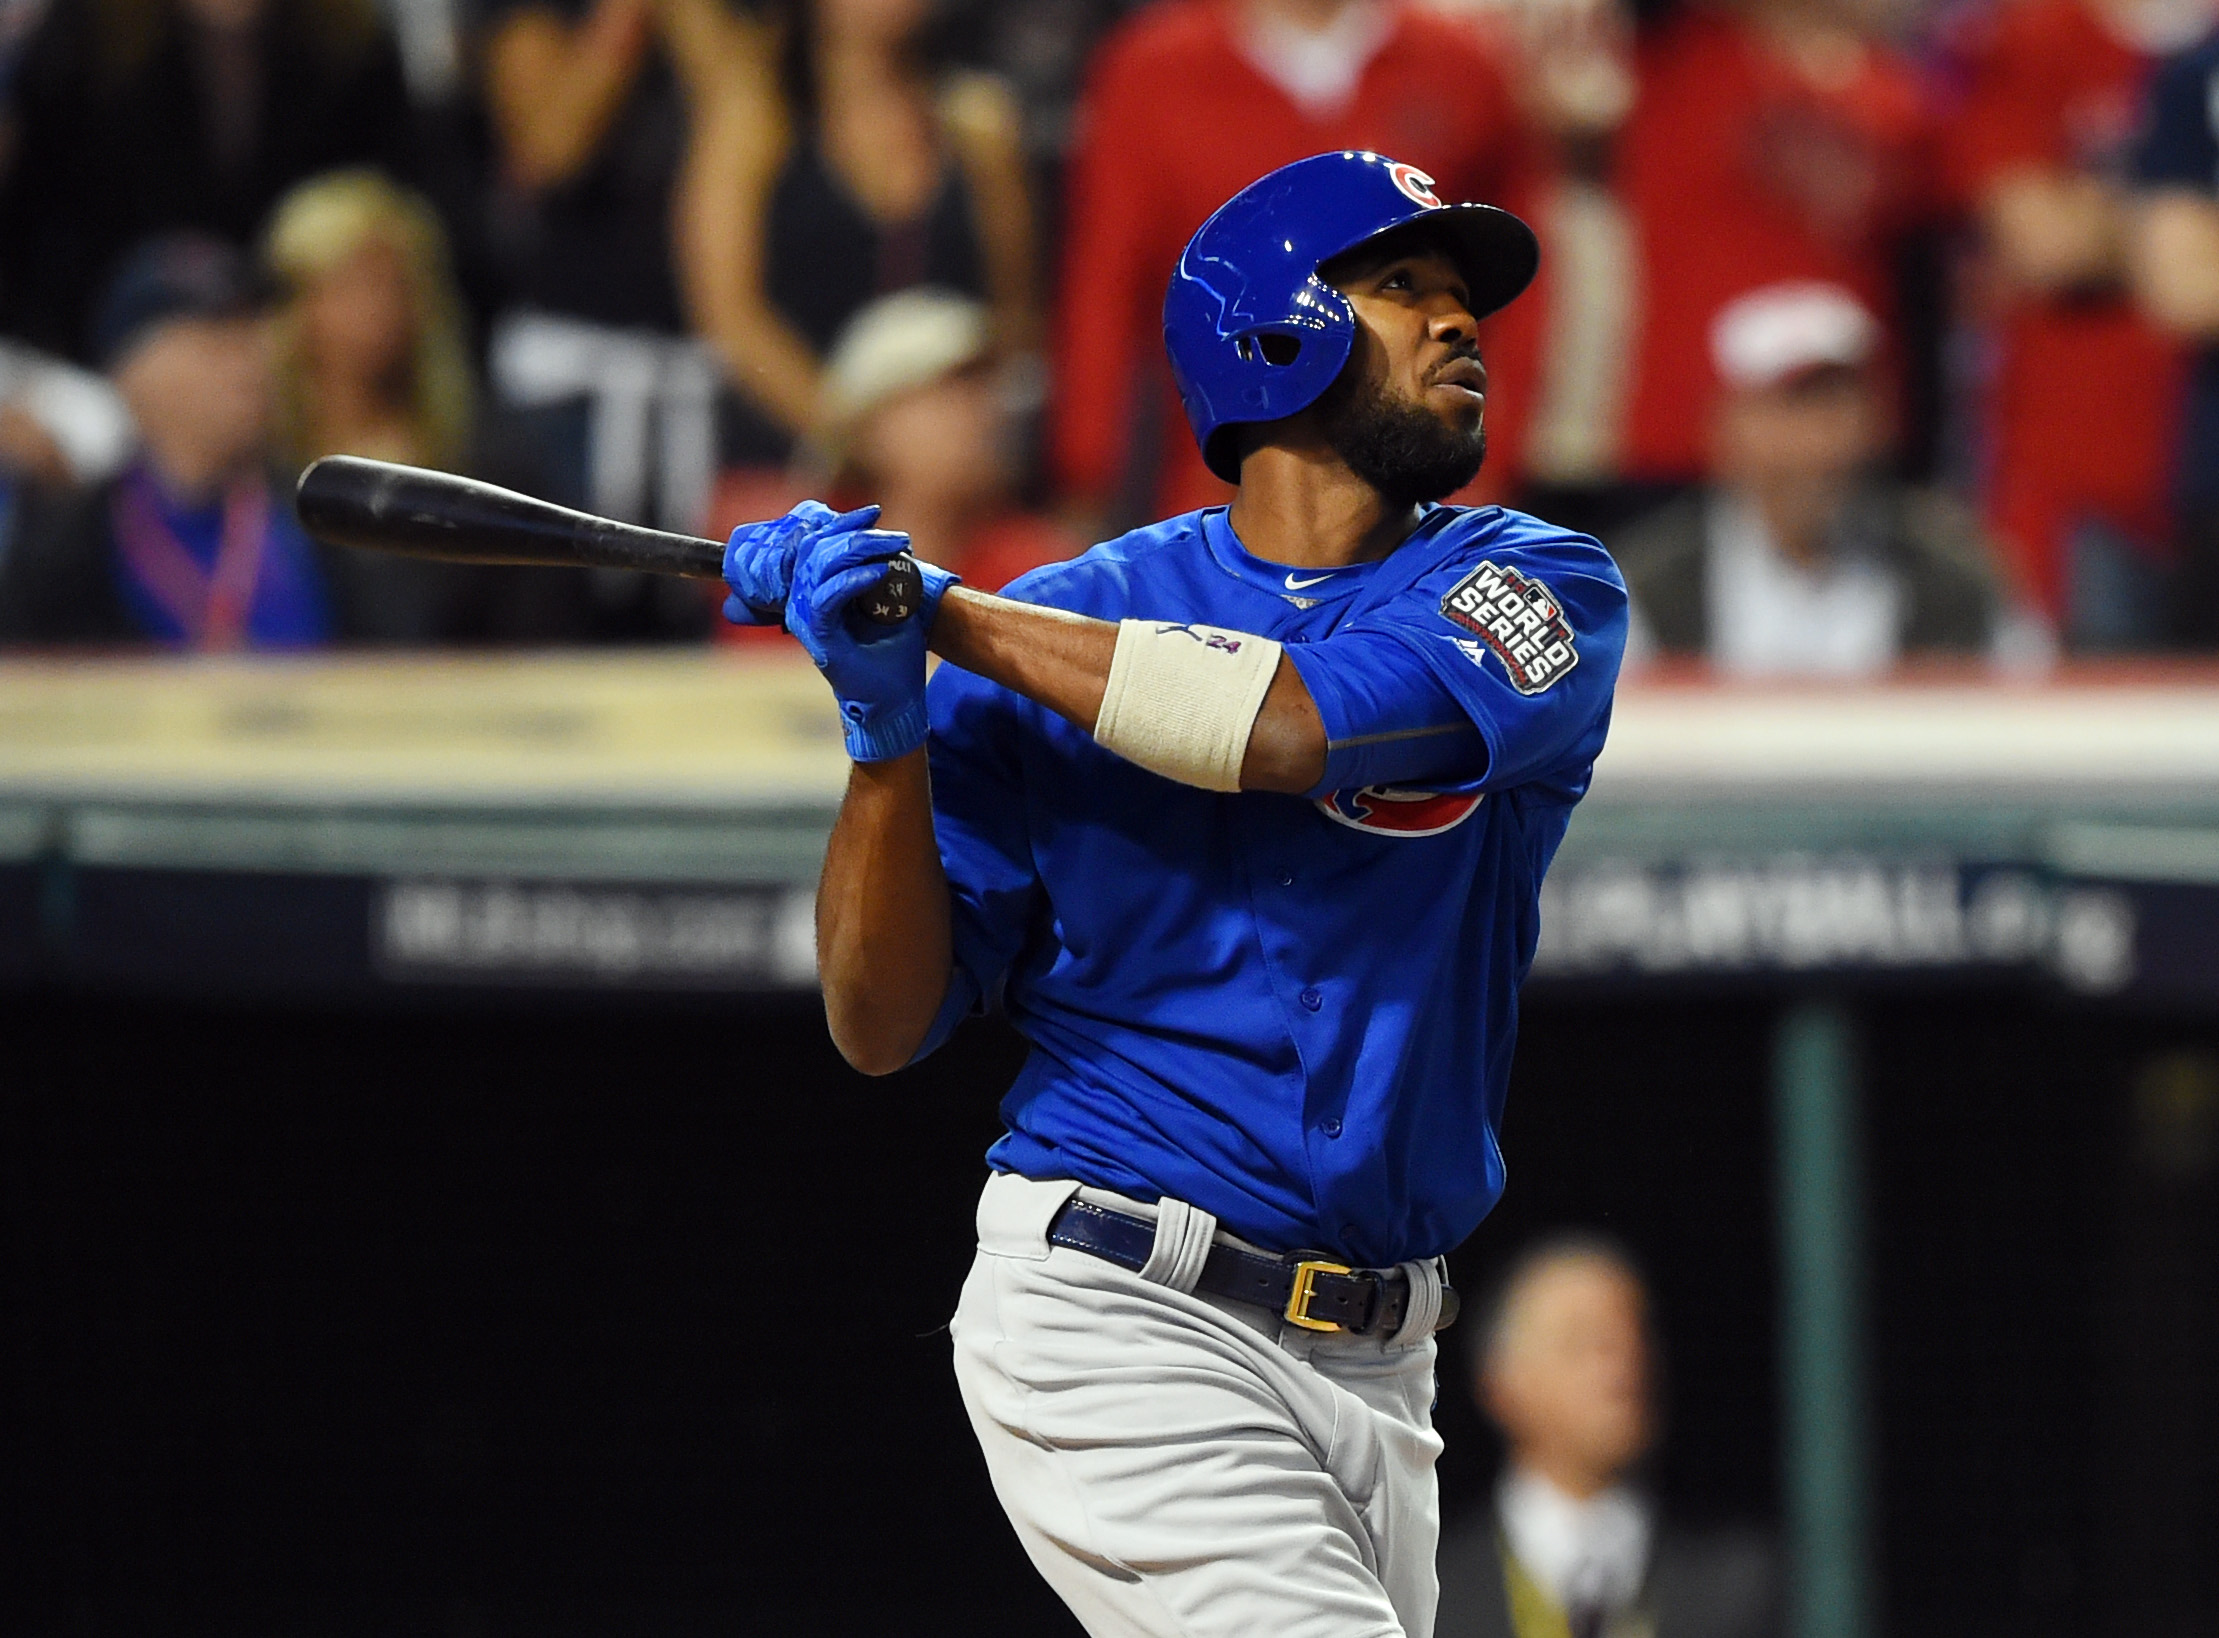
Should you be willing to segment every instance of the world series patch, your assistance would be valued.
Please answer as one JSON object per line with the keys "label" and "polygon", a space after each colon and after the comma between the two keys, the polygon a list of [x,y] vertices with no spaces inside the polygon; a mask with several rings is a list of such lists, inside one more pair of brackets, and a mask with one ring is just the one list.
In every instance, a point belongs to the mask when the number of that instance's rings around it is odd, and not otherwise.
{"label": "world series patch", "polygon": [[1558,681],[1579,663],[1575,639],[1558,602],[1545,586],[1517,569],[1483,561],[1446,593],[1439,607],[1443,617],[1477,636],[1500,660],[1513,686],[1523,695],[1538,694]]}

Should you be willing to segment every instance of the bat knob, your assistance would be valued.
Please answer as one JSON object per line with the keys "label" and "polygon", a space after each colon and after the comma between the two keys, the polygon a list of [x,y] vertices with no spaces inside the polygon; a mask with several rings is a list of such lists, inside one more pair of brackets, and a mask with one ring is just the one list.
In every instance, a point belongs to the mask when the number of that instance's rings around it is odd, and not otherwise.
{"label": "bat knob", "polygon": [[916,613],[922,602],[923,589],[922,578],[915,559],[905,552],[892,558],[877,586],[859,598],[855,606],[862,619],[881,625],[898,625]]}

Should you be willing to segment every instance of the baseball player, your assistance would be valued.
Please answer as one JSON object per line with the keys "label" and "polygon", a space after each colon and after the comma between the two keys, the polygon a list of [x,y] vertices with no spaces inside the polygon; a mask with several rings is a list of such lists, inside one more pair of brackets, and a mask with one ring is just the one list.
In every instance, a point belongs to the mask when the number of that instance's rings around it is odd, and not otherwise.
{"label": "baseball player", "polygon": [[998,1008],[1030,1042],[978,1211],[979,1251],[952,1325],[957,1377],[997,1492],[1033,1562],[1093,1634],[1423,1636],[1433,1629],[1436,1529],[1433,1332],[1454,1316],[1440,1258],[1476,1227],[1504,1186],[1497,1139],[1521,982],[1536,947],[1538,887],[1603,742],[1627,614],[1622,582],[1599,545],[1510,510],[1441,507],[1481,465],[1485,382],[1474,326],[1530,282],[1538,248],[1523,222],[1487,205],[1442,203],[1423,173],[1373,153],[1335,152],[1282,168],[1240,192],[1195,233],[1166,295],[1165,338],[1196,439],[1238,498],[1131,533],[984,597],[928,565],[919,616],[890,629],[844,619],[904,538],[812,504],[732,537],[730,618],[785,622],[838,695],[854,769],[826,858],[818,906],[819,964],[831,1034],[856,1067],[884,1074],[934,1050],[963,1017]]}

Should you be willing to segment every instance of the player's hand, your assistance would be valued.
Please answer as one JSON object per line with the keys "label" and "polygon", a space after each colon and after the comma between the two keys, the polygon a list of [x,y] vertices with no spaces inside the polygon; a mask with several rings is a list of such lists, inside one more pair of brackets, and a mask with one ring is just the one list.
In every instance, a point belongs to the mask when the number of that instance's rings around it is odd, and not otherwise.
{"label": "player's hand", "polygon": [[922,586],[918,612],[896,625],[884,626],[851,617],[851,604],[878,584],[888,561],[910,545],[906,533],[862,528],[819,532],[806,538],[796,553],[785,616],[786,625],[825,675],[839,701],[849,755],[858,761],[887,760],[914,749],[926,739],[925,684],[926,636],[943,594],[959,577],[928,563],[918,562]]}
{"label": "player's hand", "polygon": [[839,514],[814,499],[804,501],[778,519],[742,525],[730,535],[723,559],[723,575],[731,591],[723,607],[724,618],[737,625],[780,625],[788,599],[796,554],[802,542],[817,534],[865,529],[880,515],[876,504]]}

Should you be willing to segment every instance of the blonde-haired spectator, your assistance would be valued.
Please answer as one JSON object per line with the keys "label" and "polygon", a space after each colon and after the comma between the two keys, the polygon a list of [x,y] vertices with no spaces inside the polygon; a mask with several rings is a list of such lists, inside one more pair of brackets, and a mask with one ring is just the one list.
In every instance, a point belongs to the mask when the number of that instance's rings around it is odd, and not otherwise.
{"label": "blonde-haired spectator", "polygon": [[470,460],[476,394],[444,233],[426,201],[375,171],[338,172],[303,184],[281,200],[265,236],[264,259],[288,295],[276,323],[277,441],[281,457],[297,467],[325,454],[346,453],[458,471]]}
{"label": "blonde-haired spectator", "polygon": [[[882,526],[906,532],[917,557],[957,572],[972,589],[995,593],[1034,568],[1078,555],[1087,544],[1053,520],[1024,506],[1020,488],[1022,373],[996,357],[991,309],[973,296],[921,286],[884,296],[864,307],[838,336],[825,362],[818,427],[776,487],[728,491],[718,528],[770,513],[811,492],[841,509],[873,502],[882,508]],[[730,626],[718,635],[727,642],[754,643],[782,637],[777,628]]]}
{"label": "blonde-haired spectator", "polygon": [[[342,453],[471,473],[526,492],[545,493],[550,487],[542,450],[511,421],[482,411],[445,235],[426,200],[375,171],[345,171],[304,182],[281,201],[264,235],[262,260],[284,295],[274,319],[272,440],[277,464],[294,470],[323,455]],[[363,553],[337,559],[358,634],[385,641],[563,641],[684,635],[698,618],[689,595],[665,616],[662,583],[646,586],[635,603],[609,599],[586,577],[562,571],[461,567]]]}

